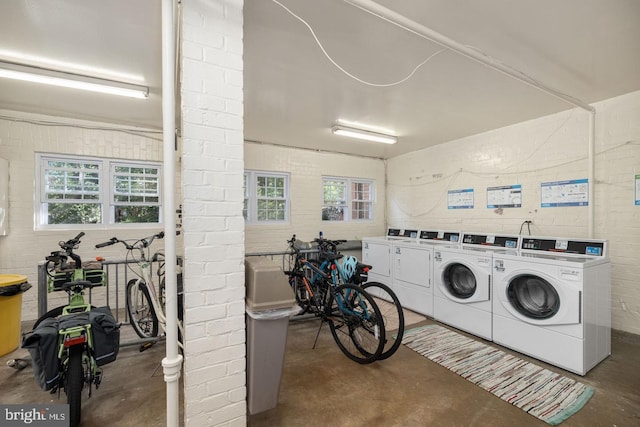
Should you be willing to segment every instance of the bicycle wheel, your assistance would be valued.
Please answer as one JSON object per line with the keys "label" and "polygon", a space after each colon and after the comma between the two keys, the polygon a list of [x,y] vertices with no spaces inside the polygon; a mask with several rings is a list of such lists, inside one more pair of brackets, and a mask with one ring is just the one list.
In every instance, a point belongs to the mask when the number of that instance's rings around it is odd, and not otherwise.
{"label": "bicycle wheel", "polygon": [[303,314],[311,311],[311,303],[308,292],[305,285],[302,277],[296,276],[291,276],[289,280],[294,293],[295,299],[297,304],[302,308],[302,312],[299,314]]}
{"label": "bicycle wheel", "polygon": [[80,424],[81,416],[81,407],[82,391],[84,380],[84,373],[82,361],[83,350],[82,346],[77,345],[69,348],[69,358],[66,375],[65,393],[67,394],[67,402],[69,405],[70,426],[75,427]]}
{"label": "bicycle wheel", "polygon": [[158,319],[151,301],[149,292],[146,283],[133,279],[128,282],[126,290],[126,305],[131,325],[139,337],[144,338],[156,337],[158,334]]}
{"label": "bicycle wheel", "polygon": [[362,288],[349,284],[339,286],[332,290],[327,310],[328,317],[331,333],[338,346],[345,355],[355,362],[362,364],[371,363],[378,359],[384,348],[385,332],[383,319],[379,309],[372,297]]}
{"label": "bicycle wheel", "polygon": [[385,335],[385,343],[383,351],[379,357],[379,360],[383,360],[394,354],[400,346],[404,332],[404,315],[402,307],[396,295],[387,285],[377,282],[368,282],[361,285],[375,300],[380,310],[384,321]]}

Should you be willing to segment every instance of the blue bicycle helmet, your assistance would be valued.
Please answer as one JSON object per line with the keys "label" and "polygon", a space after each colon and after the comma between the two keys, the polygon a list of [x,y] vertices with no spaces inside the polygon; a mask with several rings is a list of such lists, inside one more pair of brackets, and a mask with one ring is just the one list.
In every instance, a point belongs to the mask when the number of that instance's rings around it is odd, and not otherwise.
{"label": "blue bicycle helmet", "polygon": [[354,275],[356,271],[358,262],[357,258],[354,256],[348,256],[343,258],[341,267],[347,280],[351,279]]}

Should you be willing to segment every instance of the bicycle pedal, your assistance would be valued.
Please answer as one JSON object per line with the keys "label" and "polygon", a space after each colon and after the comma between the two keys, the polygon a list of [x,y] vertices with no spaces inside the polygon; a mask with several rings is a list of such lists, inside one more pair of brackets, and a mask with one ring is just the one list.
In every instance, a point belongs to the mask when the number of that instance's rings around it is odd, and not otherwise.
{"label": "bicycle pedal", "polygon": [[152,347],[155,343],[156,342],[149,342],[142,344],[139,348],[139,352],[142,352]]}
{"label": "bicycle pedal", "polygon": [[94,379],[94,383],[97,391],[100,385],[102,380],[103,374],[102,370],[98,370],[100,371],[97,371],[95,376]]}

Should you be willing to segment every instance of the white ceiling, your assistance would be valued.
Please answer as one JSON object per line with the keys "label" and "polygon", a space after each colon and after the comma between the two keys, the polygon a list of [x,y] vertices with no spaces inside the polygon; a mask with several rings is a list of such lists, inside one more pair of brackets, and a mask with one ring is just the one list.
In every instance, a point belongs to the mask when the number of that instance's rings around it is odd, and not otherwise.
{"label": "white ceiling", "polygon": [[[571,108],[568,104],[447,49],[423,65],[404,83],[389,87],[373,87],[356,81],[334,66],[322,52],[307,27],[273,0],[244,0],[245,139],[255,141],[385,158]],[[542,83],[584,101],[591,103],[640,89],[640,0],[480,0],[378,0],[378,3],[452,39],[511,66]],[[27,111],[157,128],[161,127],[161,94],[160,2],[156,0],[13,0],[0,2],[0,59],[8,60],[14,53],[67,63],[65,70],[78,72],[73,63],[139,76],[122,80],[151,87],[149,100],[123,99],[11,81],[0,81],[0,109]],[[361,80],[380,84],[399,81],[442,47],[360,10],[342,0],[278,0],[311,26],[325,49],[337,64]],[[337,121],[355,123],[396,133],[400,141],[392,146],[358,141],[332,135],[329,128]]]}

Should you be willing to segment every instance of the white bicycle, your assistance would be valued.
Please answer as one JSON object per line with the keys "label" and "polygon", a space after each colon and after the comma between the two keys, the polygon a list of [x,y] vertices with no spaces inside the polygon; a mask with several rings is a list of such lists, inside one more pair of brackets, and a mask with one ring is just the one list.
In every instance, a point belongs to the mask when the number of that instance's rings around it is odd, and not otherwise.
{"label": "white bicycle", "polygon": [[[131,325],[139,337],[144,339],[158,337],[161,331],[163,337],[166,332],[166,321],[165,306],[166,300],[164,270],[164,256],[163,252],[156,252],[151,258],[149,249],[155,238],[160,239],[164,238],[164,231],[154,235],[140,239],[121,240],[115,236],[106,242],[98,244],[94,247],[99,248],[121,243],[127,248],[126,262],[127,266],[137,277],[128,281],[126,288],[126,308]],[[178,321],[179,345],[182,349],[181,341],[184,334],[182,319],[182,274],[178,266]],[[159,264],[158,275],[161,279],[158,289],[153,280],[152,265],[155,261]],[[149,341],[141,346],[141,351],[153,345],[154,341]],[[138,264],[139,271],[131,267],[132,263]]]}

